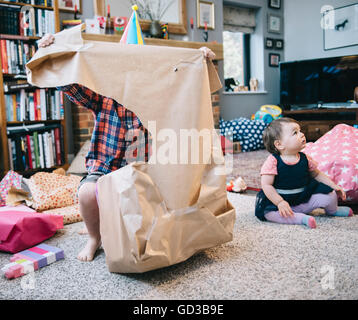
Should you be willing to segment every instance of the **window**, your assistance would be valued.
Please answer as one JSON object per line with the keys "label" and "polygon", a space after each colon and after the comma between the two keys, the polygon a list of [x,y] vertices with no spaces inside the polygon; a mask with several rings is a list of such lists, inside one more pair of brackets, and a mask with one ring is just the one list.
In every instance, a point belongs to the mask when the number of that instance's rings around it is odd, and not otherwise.
{"label": "window", "polygon": [[[243,47],[243,33],[237,32],[224,31],[223,34],[224,61],[224,76],[225,80],[232,78],[236,84],[244,84],[244,73],[243,56],[244,52]],[[226,91],[230,91],[227,86]]]}
{"label": "window", "polygon": [[248,84],[250,77],[250,63],[249,59],[250,55],[250,46],[249,35],[242,32],[238,32],[224,31],[223,34],[224,63],[225,91],[232,91],[230,85],[231,84],[248,86]]}
{"label": "window", "polygon": [[224,26],[223,37],[224,59],[224,67],[225,91],[232,91],[230,84],[238,85],[249,86],[250,74],[250,34],[254,32],[256,24],[255,17],[256,13],[254,9],[250,8],[235,6],[228,6],[224,5],[223,10]]}

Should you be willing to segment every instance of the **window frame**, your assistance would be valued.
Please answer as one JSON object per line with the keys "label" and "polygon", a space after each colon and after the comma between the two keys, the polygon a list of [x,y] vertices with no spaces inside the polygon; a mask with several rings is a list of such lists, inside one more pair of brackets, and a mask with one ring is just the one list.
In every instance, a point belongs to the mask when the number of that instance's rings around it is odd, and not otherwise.
{"label": "window frame", "polygon": [[251,43],[251,38],[249,33],[244,33],[243,36],[243,61],[244,85],[249,87],[250,80],[251,76],[251,48],[250,41]]}

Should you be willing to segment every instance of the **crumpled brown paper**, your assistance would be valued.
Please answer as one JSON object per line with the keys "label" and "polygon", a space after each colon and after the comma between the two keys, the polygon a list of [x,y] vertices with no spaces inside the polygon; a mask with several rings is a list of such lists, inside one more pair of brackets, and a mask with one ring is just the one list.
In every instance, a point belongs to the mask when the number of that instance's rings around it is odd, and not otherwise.
{"label": "crumpled brown paper", "polygon": [[16,206],[26,202],[26,201],[30,199],[29,194],[30,193],[22,189],[18,189],[13,187],[11,187],[6,198],[6,205],[11,206]]}
{"label": "crumpled brown paper", "polygon": [[[170,129],[178,138],[182,129],[201,131],[214,128],[211,100],[211,93],[222,87],[213,63],[207,62],[201,50],[147,45],[143,46],[94,41],[84,41],[81,36],[81,25],[55,34],[55,43],[47,48],[40,48],[27,66],[28,82],[39,87],[51,87],[79,83],[104,96],[109,96],[135,113],[152,135],[154,151],[149,163],[135,162],[100,178],[97,183],[98,201],[100,212],[100,230],[108,267],[110,272],[143,272],[171,265],[185,260],[197,252],[232,240],[235,211],[226,196],[226,177],[223,171],[225,165],[219,139],[214,133],[211,145],[200,149],[200,155],[209,152],[210,163],[159,162],[156,151],[165,146],[174,146],[165,139],[158,139],[156,135],[163,129]],[[175,147],[178,157],[181,151],[179,142]],[[149,124],[155,120],[155,128]],[[216,137],[219,143],[213,143]]]}

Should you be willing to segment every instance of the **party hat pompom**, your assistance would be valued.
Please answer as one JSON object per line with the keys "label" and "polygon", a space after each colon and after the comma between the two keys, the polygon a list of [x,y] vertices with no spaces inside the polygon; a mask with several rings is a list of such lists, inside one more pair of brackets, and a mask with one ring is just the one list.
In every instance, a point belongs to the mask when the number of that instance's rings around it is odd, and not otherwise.
{"label": "party hat pompom", "polygon": [[133,10],[137,11],[138,10],[138,6],[137,5],[133,5],[132,8]]}

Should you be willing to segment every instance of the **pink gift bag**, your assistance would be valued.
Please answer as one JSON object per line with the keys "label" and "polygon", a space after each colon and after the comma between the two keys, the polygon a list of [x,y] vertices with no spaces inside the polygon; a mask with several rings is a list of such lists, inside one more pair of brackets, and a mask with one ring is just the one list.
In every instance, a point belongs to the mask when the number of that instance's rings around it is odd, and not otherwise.
{"label": "pink gift bag", "polygon": [[12,207],[6,206],[1,208],[0,213],[0,250],[3,251],[14,253],[21,251],[40,243],[54,235],[58,229],[63,228],[63,218],[62,216],[39,213],[35,211],[32,212],[21,207]]}

